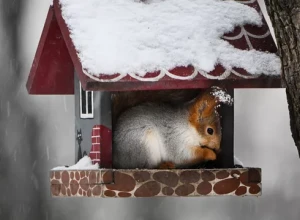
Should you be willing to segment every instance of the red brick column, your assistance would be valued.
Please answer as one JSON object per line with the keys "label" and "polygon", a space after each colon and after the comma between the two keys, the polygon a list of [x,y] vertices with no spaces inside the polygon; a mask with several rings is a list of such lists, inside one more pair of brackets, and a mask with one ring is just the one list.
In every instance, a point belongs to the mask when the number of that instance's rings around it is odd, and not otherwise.
{"label": "red brick column", "polygon": [[92,130],[92,137],[91,135],[92,142],[91,140],[92,144],[91,151],[90,150],[89,156],[92,160],[93,164],[98,163],[100,166],[100,125],[95,125]]}
{"label": "red brick column", "polygon": [[91,150],[89,154],[89,156],[92,160],[93,164],[98,163],[101,168],[112,168],[112,134],[110,129],[102,125],[95,125],[92,130],[92,137],[91,135],[92,141],[92,145]]}

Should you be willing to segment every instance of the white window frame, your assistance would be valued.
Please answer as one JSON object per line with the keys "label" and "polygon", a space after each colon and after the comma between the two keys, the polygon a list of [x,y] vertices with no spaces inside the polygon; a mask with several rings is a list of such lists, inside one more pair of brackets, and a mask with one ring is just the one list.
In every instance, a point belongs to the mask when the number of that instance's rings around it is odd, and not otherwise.
{"label": "white window frame", "polygon": [[[80,80],[79,83],[79,87],[80,101],[79,99],[80,105],[80,118],[87,119],[95,118],[94,117],[94,110],[93,95],[93,91],[85,91],[84,89],[86,102],[85,106],[86,112],[87,113],[83,113],[82,110],[82,90],[83,90]],[[92,109],[91,107],[91,113],[88,112],[88,92],[91,92],[91,103],[92,101],[91,105]]]}

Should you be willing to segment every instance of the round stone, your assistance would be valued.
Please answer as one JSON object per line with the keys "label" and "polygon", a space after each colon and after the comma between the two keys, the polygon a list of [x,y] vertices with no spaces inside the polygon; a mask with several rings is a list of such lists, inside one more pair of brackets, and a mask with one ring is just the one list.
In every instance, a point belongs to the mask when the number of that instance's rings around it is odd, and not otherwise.
{"label": "round stone", "polygon": [[88,183],[89,185],[88,179],[89,178],[85,177],[81,179],[79,183],[81,188],[86,191],[87,191],[89,187]]}
{"label": "round stone", "polygon": [[52,195],[57,196],[60,194],[61,190],[61,185],[58,180],[51,180],[51,191]]}
{"label": "round stone", "polygon": [[81,179],[82,178],[85,177],[85,171],[81,171],[80,174]]}
{"label": "round stone", "polygon": [[169,196],[173,195],[174,191],[171,187],[166,186],[166,188],[165,186],[162,190],[162,193],[167,196]]}
{"label": "round stone", "polygon": [[119,197],[123,197],[123,198],[127,197],[131,197],[131,193],[123,192],[119,192],[118,195]]}
{"label": "round stone", "polygon": [[183,171],[182,173],[181,171],[180,178],[179,177],[180,181],[181,182],[185,184],[194,183],[195,183],[199,181],[200,179],[200,173],[196,171]]}
{"label": "round stone", "polygon": [[89,181],[88,179],[89,183],[89,184],[93,184],[97,183],[97,179],[96,172],[95,171],[91,171],[89,174]]}
{"label": "round stone", "polygon": [[79,187],[79,183],[75,180],[71,180],[70,185],[71,194],[74,195],[76,195],[78,191]]}
{"label": "round stone", "polygon": [[60,171],[54,171],[55,180],[56,179],[60,179]]}
{"label": "round stone", "polygon": [[240,177],[240,181],[245,185],[250,187],[254,184],[253,183],[252,184],[250,180],[249,182],[249,175],[251,175],[251,178],[254,180],[260,180],[260,174],[258,170],[252,169],[250,174],[249,171],[247,171],[241,174]]}
{"label": "round stone", "polygon": [[159,193],[161,189],[159,184],[155,181],[149,181],[140,186],[134,193],[135,197],[150,197],[155,196]]}
{"label": "round stone", "polygon": [[201,177],[203,181],[211,181],[215,179],[215,177],[214,173],[213,173],[209,171],[206,170],[201,173]]}
{"label": "round stone", "polygon": [[239,187],[240,183],[239,179],[231,178],[229,179],[222,180],[216,183],[213,188],[214,192],[220,195],[228,194],[235,191]]}
{"label": "round stone", "polygon": [[175,191],[175,193],[179,196],[187,196],[195,191],[195,187],[191,184],[183,184],[185,185],[178,186]]}
{"label": "round stone", "polygon": [[237,196],[241,196],[245,194],[246,194],[247,190],[248,189],[244,186],[240,186],[236,191],[235,193]]}
{"label": "round stone", "polygon": [[212,192],[212,184],[207,181],[204,181],[200,183],[197,187],[197,192],[201,195],[207,195]]}
{"label": "round stone", "polygon": [[115,197],[116,195],[117,194],[113,191],[109,190],[105,190],[104,193],[105,196],[108,197]]}
{"label": "round stone", "polygon": [[252,194],[256,194],[260,193],[261,189],[258,185],[254,184],[249,188],[249,193]]}
{"label": "round stone", "polygon": [[87,194],[88,197],[91,197],[91,189],[88,189]]}
{"label": "round stone", "polygon": [[80,175],[78,171],[76,171],[75,174],[75,179],[78,180],[80,179]]}
{"label": "round stone", "polygon": [[92,191],[93,196],[100,196],[101,192],[101,187],[102,186],[98,185],[94,187]]}
{"label": "round stone", "polygon": [[229,177],[229,172],[225,170],[221,170],[223,171],[220,171],[216,173],[216,177],[219,179],[224,179],[228,177]]}
{"label": "round stone", "polygon": [[[127,192],[131,191],[135,188],[136,184],[136,181],[129,175],[116,171],[114,173],[114,184],[106,184],[106,188],[110,190],[124,191]],[[106,182],[106,179],[110,178],[111,175],[109,173],[105,173],[103,176],[104,182]]]}
{"label": "round stone", "polygon": [[68,187],[67,189],[67,195],[70,196],[71,196],[71,191]]}
{"label": "round stone", "polygon": [[62,182],[64,185],[68,187],[69,185],[69,181],[70,181],[69,177],[69,173],[67,171],[63,171],[61,176]]}
{"label": "round stone", "polygon": [[172,172],[166,171],[159,171],[153,174],[153,179],[168,186],[173,187],[177,186],[179,181],[179,178],[177,174]]}
{"label": "round stone", "polygon": [[62,195],[64,195],[65,197],[66,193],[66,187],[63,185],[61,185],[61,191]]}
{"label": "round stone", "polygon": [[135,180],[138,182],[144,182],[149,180],[150,178],[150,173],[146,171],[136,171],[138,172],[134,172],[133,177],[134,175]]}

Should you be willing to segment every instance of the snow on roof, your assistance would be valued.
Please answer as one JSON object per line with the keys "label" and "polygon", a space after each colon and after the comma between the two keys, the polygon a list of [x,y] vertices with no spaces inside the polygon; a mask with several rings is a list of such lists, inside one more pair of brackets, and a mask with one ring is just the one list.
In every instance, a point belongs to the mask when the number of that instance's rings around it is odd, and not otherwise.
{"label": "snow on roof", "polygon": [[200,70],[211,72],[218,63],[226,68],[239,67],[252,74],[280,75],[280,60],[276,55],[255,50],[239,50],[220,38],[226,33],[233,31],[236,26],[248,24],[261,25],[262,19],[256,10],[250,7],[234,1],[210,0],[146,0],[142,1],[134,0],[60,0],[62,15],[70,31],[70,36],[76,49],[84,70],[93,75],[98,76],[102,74],[111,75],[117,73],[123,74],[132,73],[143,76],[148,72],[154,72],[160,70],[170,70],[178,66],[185,66],[192,65]]}
{"label": "snow on roof", "polygon": [[53,168],[52,170],[90,170],[99,169],[99,167],[98,163],[94,164],[92,164],[92,161],[90,157],[86,156],[85,156],[79,160],[76,164],[68,167],[64,166],[61,166]]}

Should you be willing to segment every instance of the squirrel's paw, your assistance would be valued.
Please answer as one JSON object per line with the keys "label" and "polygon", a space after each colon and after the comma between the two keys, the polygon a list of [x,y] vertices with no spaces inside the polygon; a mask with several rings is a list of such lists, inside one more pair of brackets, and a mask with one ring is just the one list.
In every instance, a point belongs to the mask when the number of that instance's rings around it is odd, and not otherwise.
{"label": "squirrel's paw", "polygon": [[164,162],[159,165],[159,169],[175,169],[175,164],[172,162]]}
{"label": "squirrel's paw", "polygon": [[203,151],[203,158],[205,161],[209,161],[216,160],[216,156],[217,157],[215,152],[213,150],[206,148],[204,148]]}

